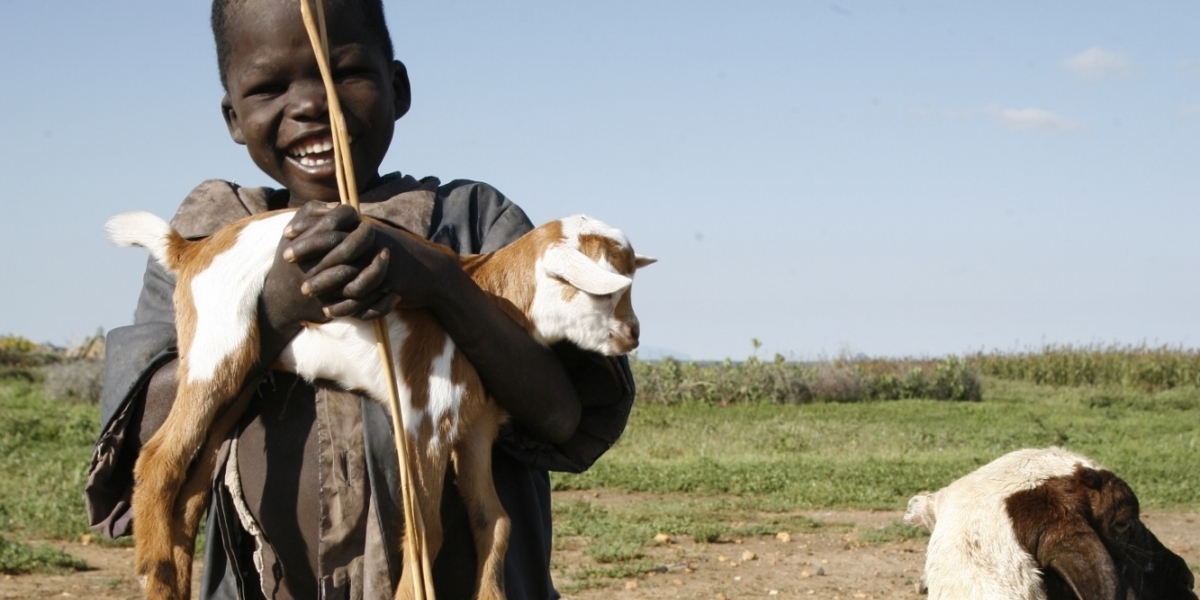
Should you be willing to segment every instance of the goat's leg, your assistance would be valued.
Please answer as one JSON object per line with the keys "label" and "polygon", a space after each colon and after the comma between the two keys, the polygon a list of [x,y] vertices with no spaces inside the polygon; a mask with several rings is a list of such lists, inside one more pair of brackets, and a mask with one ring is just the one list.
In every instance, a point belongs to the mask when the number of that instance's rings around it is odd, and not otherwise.
{"label": "goat's leg", "polygon": [[179,589],[180,575],[175,571],[179,556],[186,552],[189,558],[195,548],[175,549],[186,540],[178,532],[180,524],[174,520],[176,500],[185,483],[191,462],[206,443],[210,430],[222,408],[235,400],[253,361],[249,348],[257,346],[257,339],[235,356],[227,356],[220,373],[212,379],[197,381],[191,379],[186,358],[181,360],[179,375],[180,379],[174,403],[163,425],[142,449],[134,469],[135,481],[132,502],[135,543],[135,573],[143,582],[147,598],[175,600],[188,598],[191,589]]}
{"label": "goat's leg", "polygon": [[252,386],[242,392],[236,401],[225,409],[209,431],[208,439],[199,454],[175,502],[174,510],[173,553],[178,590],[190,590],[195,541],[200,522],[209,506],[213,476],[218,467],[217,459],[220,448],[229,432],[245,412],[247,406],[258,390]]}
{"label": "goat's leg", "polygon": [[[433,564],[443,542],[443,533],[441,524],[440,507],[446,469],[449,462],[449,448],[447,442],[439,440],[432,440],[427,436],[423,436],[415,442],[410,441],[409,455],[412,460],[412,474],[415,484],[412,489],[419,503],[420,517],[424,526],[425,550],[429,564]],[[412,600],[414,578],[421,579],[420,561],[406,555],[399,585],[394,596],[395,600]]]}
{"label": "goat's leg", "polygon": [[455,463],[457,471],[457,484],[467,510],[472,528],[478,558],[476,596],[480,600],[505,600],[503,575],[504,557],[507,549],[510,521],[500,502],[495,489],[491,464],[492,448],[503,416],[495,406],[489,402],[480,420],[464,432],[465,436],[455,445]]}

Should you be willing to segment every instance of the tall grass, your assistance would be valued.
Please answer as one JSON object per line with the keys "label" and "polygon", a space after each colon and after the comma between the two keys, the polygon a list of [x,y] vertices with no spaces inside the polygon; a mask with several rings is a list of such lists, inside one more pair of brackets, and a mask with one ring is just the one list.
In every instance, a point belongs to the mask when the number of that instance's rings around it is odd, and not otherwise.
{"label": "tall grass", "polygon": [[953,356],[940,360],[854,360],[842,359],[812,363],[788,362],[778,355],[769,363],[752,357],[744,362],[736,363],[728,359],[720,363],[679,362],[671,359],[656,361],[632,361],[631,365],[638,388],[639,402],[670,405],[695,402],[714,405],[725,405],[745,403],[800,404],[812,402],[846,402],[919,398],[976,401],[983,397],[978,375],[966,363]]}
{"label": "tall grass", "polygon": [[1091,345],[1083,346],[1061,345],[1047,345],[1040,349],[1021,352],[980,352],[967,357],[968,365],[983,374],[1011,380],[1019,380],[1054,386],[1093,386],[1098,385],[1117,386],[1145,391],[1159,391],[1184,386],[1200,387],[1200,349],[1165,346],[1152,347],[1144,345]]}

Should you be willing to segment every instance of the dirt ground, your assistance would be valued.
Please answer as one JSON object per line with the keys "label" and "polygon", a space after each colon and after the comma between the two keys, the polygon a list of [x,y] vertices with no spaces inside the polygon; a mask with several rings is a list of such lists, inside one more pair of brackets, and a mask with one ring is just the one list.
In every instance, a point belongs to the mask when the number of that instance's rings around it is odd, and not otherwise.
{"label": "dirt ground", "polygon": [[[684,537],[652,543],[646,552],[657,567],[645,574],[564,595],[571,600],[652,600],[672,598],[726,600],[742,598],[919,599],[916,590],[924,557],[924,542],[861,543],[855,531],[886,525],[902,517],[900,512],[836,511],[804,511],[804,515],[818,521],[855,526],[822,528],[814,532],[786,532],[790,535],[750,537],[722,543],[698,544]],[[77,542],[51,542],[53,546],[85,560],[93,570],[64,575],[0,576],[0,598],[61,598],[136,599],[142,597],[132,574],[132,549],[107,547]],[[1142,518],[1166,546],[1185,558],[1194,570],[1200,563],[1200,514],[1147,511]],[[556,555],[555,581],[564,589],[574,589],[570,574],[592,562],[579,551],[565,550]],[[629,502],[629,497],[612,496],[612,502]]]}

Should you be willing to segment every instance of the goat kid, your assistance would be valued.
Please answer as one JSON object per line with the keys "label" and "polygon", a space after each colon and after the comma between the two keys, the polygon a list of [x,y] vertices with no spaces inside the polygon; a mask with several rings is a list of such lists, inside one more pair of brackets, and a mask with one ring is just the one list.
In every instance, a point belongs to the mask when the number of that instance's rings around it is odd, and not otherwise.
{"label": "goat kid", "polygon": [[[184,599],[189,596],[192,555],[198,523],[208,504],[208,485],[216,468],[216,449],[245,407],[248,396],[242,389],[258,360],[257,302],[281,236],[296,211],[286,210],[247,217],[197,242],[185,240],[162,219],[142,211],[117,215],[105,226],[115,244],[143,246],[178,279],[174,299],[180,357],[176,400],[163,426],[142,449],[135,466],[134,510],[135,568],[149,599]],[[470,517],[477,550],[477,598],[503,599],[502,573],[509,523],[496,495],[491,476],[491,447],[505,414],[487,395],[474,369],[427,310],[395,310],[386,317],[393,348],[404,425],[413,452],[415,488],[432,560],[441,546],[440,501],[445,469],[453,456],[458,485]],[[462,267],[497,304],[543,345],[567,339],[583,349],[610,356],[624,355],[637,347],[639,324],[629,297],[634,272],[656,260],[635,254],[622,232],[582,215],[549,222],[495,253],[462,257]],[[381,401],[389,396],[371,324],[348,317],[306,326],[283,352],[274,368],[295,372],[309,380],[327,379]],[[414,569],[404,569],[397,599],[409,595]],[[409,233],[419,243],[433,244]]]}
{"label": "goat kid", "polygon": [[1001,457],[936,492],[919,494],[909,501],[904,521],[930,529],[924,578],[931,599],[1066,600],[1149,600],[1196,600],[1193,577],[1184,560],[1163,546],[1140,520],[1138,500],[1129,486],[1113,473],[1087,457],[1057,448],[1018,450]]}

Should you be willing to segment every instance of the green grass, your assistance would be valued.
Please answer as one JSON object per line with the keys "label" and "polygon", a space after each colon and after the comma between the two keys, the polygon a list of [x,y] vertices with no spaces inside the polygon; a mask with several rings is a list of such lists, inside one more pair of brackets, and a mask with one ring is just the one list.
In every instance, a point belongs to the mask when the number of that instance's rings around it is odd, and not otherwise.
{"label": "green grass", "polygon": [[[554,474],[552,483],[559,490],[604,490],[665,495],[687,501],[631,503],[620,508],[556,506],[556,535],[566,535],[597,561],[596,570],[571,573],[576,585],[597,585],[625,569],[646,569],[641,553],[652,541],[655,529],[672,534],[693,534],[693,528],[704,527],[707,540],[799,528],[796,509],[857,508],[901,510],[917,491],[937,489],[994,458],[1018,448],[1060,445],[1092,457],[1115,471],[1134,487],[1143,507],[1200,510],[1200,388],[1179,388],[1153,393],[1112,386],[1063,388],[984,378],[984,402],[948,402],[917,399],[876,402],[782,405],[763,402],[720,405],[693,402],[672,406],[656,403],[637,404],[623,438],[589,471],[580,475]],[[873,543],[922,538],[923,534],[899,522],[880,529],[864,529],[855,534],[860,543]]]}
{"label": "green grass", "polygon": [[[914,492],[936,489],[1000,455],[1017,448],[1060,445],[1090,456],[1113,469],[1134,487],[1144,507],[1200,510],[1200,389],[1190,384],[1146,385],[1142,379],[1124,378],[1087,386],[1044,385],[1016,370],[983,365],[979,355],[960,361],[870,361],[830,364],[850,379],[820,379],[828,375],[778,361],[720,365],[720,386],[733,395],[682,393],[718,385],[704,380],[704,368],[675,363],[657,371],[636,370],[640,387],[676,393],[641,396],[622,440],[589,472],[578,475],[554,474],[553,483],[558,490],[603,490],[657,495],[657,501],[614,505],[582,500],[555,503],[557,539],[588,554],[594,563],[571,576],[579,582],[647,570],[645,551],[657,533],[690,536],[701,542],[835,525],[808,522],[797,511],[821,508],[868,508],[901,510]],[[72,539],[87,531],[81,494],[99,417],[97,406],[46,400],[38,376],[0,379],[0,534],[9,540]],[[1121,372],[1168,373],[1160,382],[1188,381],[1192,351],[1158,354],[1159,368],[1145,353],[1111,352],[1073,358],[1047,353],[1042,358],[1018,357],[1025,365],[1043,361],[1045,372],[1069,372],[1073,364],[1141,365]],[[926,382],[981,382],[982,402],[951,402],[911,398],[918,365]],[[818,396],[787,396],[800,388],[786,378],[794,371],[835,391],[858,385],[870,398],[899,397],[888,401],[829,402]],[[914,534],[898,523],[881,529],[856,532],[860,541],[900,539]],[[973,375],[977,372],[1002,372],[1012,379]],[[832,401],[851,398],[830,392]]]}
{"label": "green grass", "polygon": [[580,475],[555,475],[557,489],[611,489],[632,492],[752,495],[766,506],[793,507],[902,508],[911,494],[923,489],[936,489],[1004,453],[1022,447],[1060,445],[1090,455],[1130,481],[1145,506],[1198,508],[1200,485],[1200,390],[1180,389],[1155,394],[1117,389],[1054,389],[1025,383],[988,380],[988,402],[952,403],[921,400],[844,404],[823,403],[799,405],[742,404],[725,406],[690,404],[675,406],[639,404],[621,441],[592,470]]}
{"label": "green grass", "polygon": [[45,538],[70,539],[88,531],[82,494],[92,446],[98,433],[99,410],[97,406],[49,401],[43,398],[38,385],[22,379],[0,380],[0,533],[14,534],[18,538]]}
{"label": "green grass", "polygon": [[0,535],[0,574],[13,575],[31,573],[61,573],[71,571],[87,570],[88,566],[84,561],[43,544],[37,547],[33,547],[19,542],[9,541]]}

